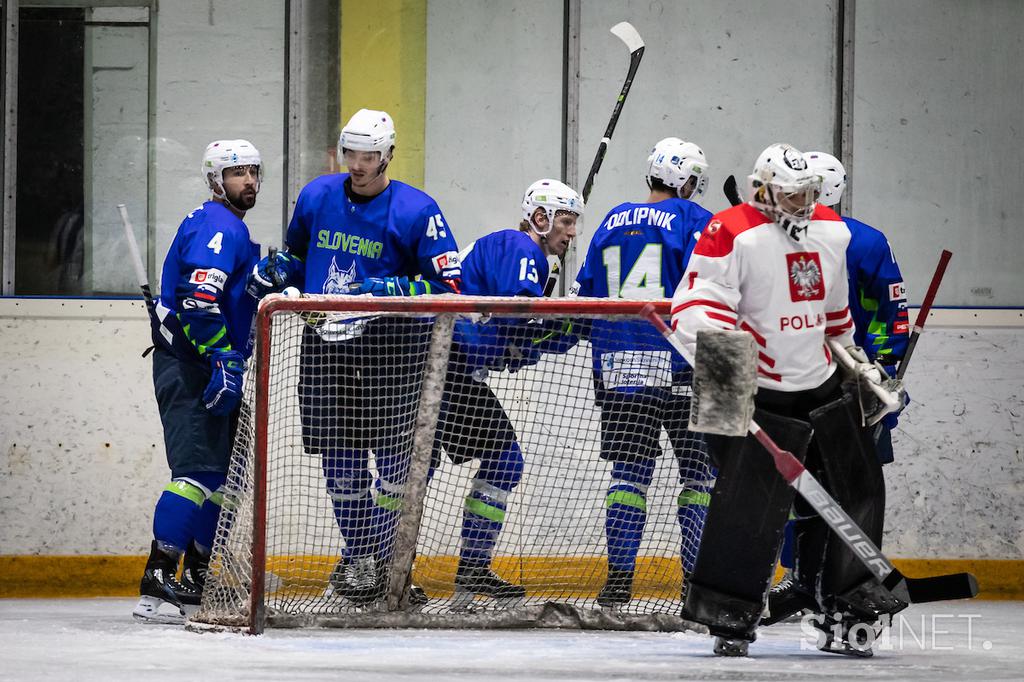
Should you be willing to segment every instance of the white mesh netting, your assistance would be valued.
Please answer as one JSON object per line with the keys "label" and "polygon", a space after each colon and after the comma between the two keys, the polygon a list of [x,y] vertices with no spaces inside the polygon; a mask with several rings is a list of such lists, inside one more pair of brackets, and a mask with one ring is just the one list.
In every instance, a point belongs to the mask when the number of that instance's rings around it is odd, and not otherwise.
{"label": "white mesh netting", "polygon": [[[520,624],[617,628],[678,629],[683,561],[694,561],[712,476],[700,436],[686,431],[689,379],[660,338],[638,314],[643,302],[589,304],[599,315],[567,314],[569,301],[530,302],[529,313],[479,315],[503,300],[435,296],[430,302],[314,297],[300,301],[276,299],[271,307],[269,345],[261,333],[257,355],[270,365],[247,375],[244,402],[202,606],[192,622],[260,630],[265,626],[510,626]],[[593,348],[599,349],[600,384],[595,379]],[[340,308],[379,305],[372,314]],[[257,435],[266,433],[263,467]],[[258,396],[265,398],[266,418],[262,417]],[[266,472],[264,493],[258,471]]]}

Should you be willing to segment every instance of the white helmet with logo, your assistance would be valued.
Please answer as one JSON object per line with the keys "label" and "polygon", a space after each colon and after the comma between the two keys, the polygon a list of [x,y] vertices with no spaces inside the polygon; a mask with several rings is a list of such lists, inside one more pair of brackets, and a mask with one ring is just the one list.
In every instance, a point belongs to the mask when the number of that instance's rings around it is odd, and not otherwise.
{"label": "white helmet with logo", "polygon": [[804,153],[804,157],[810,169],[822,177],[822,193],[819,203],[828,206],[833,206],[839,203],[846,186],[847,178],[845,168],[837,158],[830,154],[818,151]]}
{"label": "white helmet with logo", "polygon": [[748,178],[750,203],[767,215],[795,241],[799,241],[807,229],[821,190],[821,176],[809,168],[801,152],[788,144],[773,144],[763,151],[755,163],[753,172]]}
{"label": "white helmet with logo", "polygon": [[[647,160],[647,168],[646,179],[649,187],[654,179],[676,191],[679,197],[696,201],[702,197],[708,185],[708,166],[704,153],[700,147],[693,143],[687,142],[675,137],[668,137],[658,142],[652,150]],[[688,196],[683,196],[682,191],[691,178],[695,178],[693,189]]]}
{"label": "white helmet with logo", "polygon": [[337,146],[337,158],[341,161],[345,149],[367,152],[381,152],[381,164],[386,164],[392,159],[392,152],[396,139],[396,133],[394,123],[390,115],[386,112],[366,109],[361,109],[353,115],[342,129],[339,138]]}
{"label": "white helmet with logo", "polygon": [[228,168],[243,166],[257,166],[257,180],[256,189],[258,193],[263,177],[263,170],[260,153],[248,140],[220,140],[209,143],[204,153],[202,164],[202,177],[215,197],[222,200],[226,198],[223,185],[223,171]]}
{"label": "white helmet with logo", "polygon": [[[555,214],[559,211],[567,211],[582,217],[584,210],[584,202],[582,196],[569,186],[557,180],[551,179],[542,179],[532,183],[526,191],[522,202],[523,216],[529,223],[532,229],[541,236],[548,234],[554,225]],[[541,231],[533,221],[533,215],[537,208],[544,208],[548,218],[548,230]]]}

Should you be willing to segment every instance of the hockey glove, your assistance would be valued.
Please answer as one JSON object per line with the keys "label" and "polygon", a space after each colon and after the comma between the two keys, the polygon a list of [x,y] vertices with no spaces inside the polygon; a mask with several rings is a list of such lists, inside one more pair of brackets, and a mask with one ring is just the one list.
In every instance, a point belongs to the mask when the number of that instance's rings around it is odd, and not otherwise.
{"label": "hockey glove", "polygon": [[911,401],[908,393],[904,388],[902,395],[903,400],[902,405],[897,410],[886,415],[882,420],[883,425],[891,431],[897,427],[899,416],[905,408]]}
{"label": "hockey glove", "polygon": [[381,278],[375,277],[369,277],[361,282],[354,282],[349,285],[349,293],[355,295],[369,294],[375,296],[413,296],[432,293],[431,286],[428,281],[410,281],[407,277],[390,276]]}
{"label": "hockey glove", "polygon": [[878,362],[873,363],[869,361],[865,352],[858,346],[843,347],[833,341],[830,345],[840,363],[856,381],[860,389],[860,399],[865,425],[872,426],[882,420],[886,415],[901,409],[904,403],[905,391],[901,381],[889,377]]}
{"label": "hockey glove", "polygon": [[203,395],[203,401],[211,414],[219,416],[227,416],[237,409],[240,403],[242,395],[243,374],[245,367],[245,362],[241,353],[234,351],[223,351],[211,354],[210,359],[213,372],[209,383]]}
{"label": "hockey glove", "polygon": [[247,280],[246,290],[249,295],[258,300],[271,293],[279,292],[287,286],[296,284],[301,280],[303,272],[303,263],[299,258],[286,252],[276,252],[259,261],[254,267]]}

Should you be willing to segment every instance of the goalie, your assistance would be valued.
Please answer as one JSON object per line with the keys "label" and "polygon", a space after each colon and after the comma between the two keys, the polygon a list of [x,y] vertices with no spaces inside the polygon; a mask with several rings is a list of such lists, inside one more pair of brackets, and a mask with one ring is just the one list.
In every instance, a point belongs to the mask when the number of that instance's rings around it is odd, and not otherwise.
{"label": "goalie", "polygon": [[[761,153],[749,178],[749,201],[717,214],[704,231],[673,300],[673,325],[692,354],[698,329],[739,329],[748,332],[758,344],[756,420],[779,446],[792,452],[827,487],[833,496],[877,545],[882,538],[884,487],[879,463],[863,421],[856,390],[846,389],[829,347],[830,339],[864,361],[857,368],[862,382],[882,384],[884,377],[853,344],[854,324],[849,312],[845,253],[851,235],[835,212],[817,204],[822,178],[809,169],[801,153],[788,145],[774,144]],[[694,574],[689,577],[683,617],[705,624],[716,638],[715,652],[722,655],[745,655],[761,616],[794,492],[776,471],[769,456],[753,438],[708,436],[708,443],[719,469]],[[889,598],[851,552],[813,512],[801,510],[796,532],[796,581],[815,598],[823,650],[839,653],[867,653],[864,642],[849,642],[849,634],[904,605]]]}

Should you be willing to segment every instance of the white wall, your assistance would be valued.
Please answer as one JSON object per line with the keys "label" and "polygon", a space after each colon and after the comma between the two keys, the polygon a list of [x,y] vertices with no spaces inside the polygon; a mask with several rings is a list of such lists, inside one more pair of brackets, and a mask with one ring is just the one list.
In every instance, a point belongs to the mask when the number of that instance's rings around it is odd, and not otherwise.
{"label": "white wall", "polygon": [[[153,506],[168,477],[151,379],[151,360],[139,356],[150,340],[142,304],[128,301],[80,301],[0,299],[0,342],[5,351],[0,400],[0,554],[141,554],[149,541]],[[897,433],[896,463],[886,468],[889,498],[885,546],[892,555],[919,558],[1024,558],[1024,524],[1020,502],[1024,489],[1024,469],[1020,468],[1024,427],[1024,321],[1006,317],[1014,327],[953,328],[936,325],[925,331],[907,378],[913,400]],[[570,478],[577,471],[599,472],[593,452],[574,451],[569,445],[537,453],[523,442],[529,466],[558,467]],[[578,482],[577,489],[590,491],[595,501],[575,525],[592,548],[600,549],[603,478]],[[667,457],[658,468],[668,493],[652,503],[652,522],[669,537],[673,532],[674,471]],[[456,539],[464,482],[451,491],[446,503],[427,512],[451,543]],[[536,529],[546,529],[546,519],[530,515],[525,486],[512,519]],[[471,475],[472,467],[446,467],[433,486]],[[310,461],[308,483],[323,497],[317,461]],[[513,407],[513,413],[541,408],[527,399]],[[565,541],[557,533],[545,539],[555,552]],[[554,410],[568,419],[583,423],[579,412]],[[549,493],[543,506],[553,511],[561,503]],[[516,530],[510,527],[505,546],[516,541]],[[586,381],[571,392],[586,393]]]}

